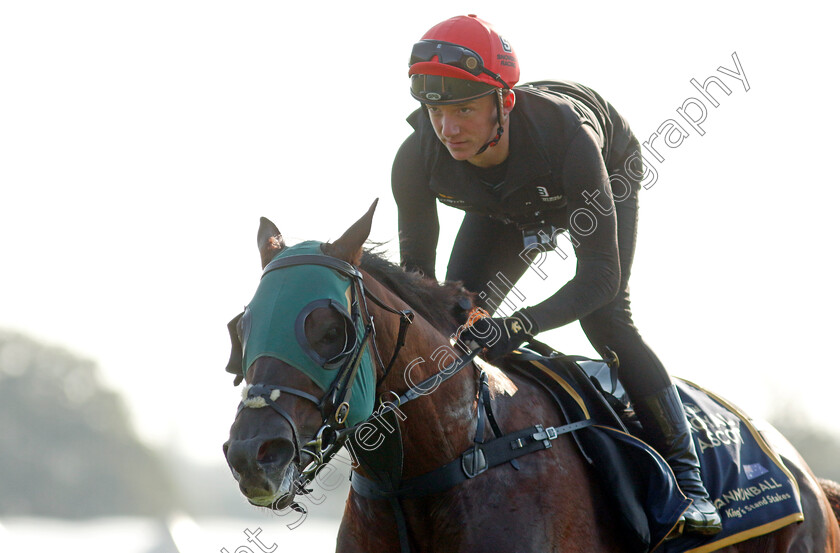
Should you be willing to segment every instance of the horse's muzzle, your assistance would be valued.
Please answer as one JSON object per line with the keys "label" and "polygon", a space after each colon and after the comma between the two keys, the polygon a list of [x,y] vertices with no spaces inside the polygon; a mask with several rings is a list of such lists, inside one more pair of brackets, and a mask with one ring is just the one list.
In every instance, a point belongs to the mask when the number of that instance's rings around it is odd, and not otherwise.
{"label": "horse's muzzle", "polygon": [[238,482],[241,491],[246,498],[263,506],[271,498],[272,500],[285,493],[292,492],[291,480],[288,476],[295,451],[294,445],[290,440],[283,438],[266,439],[262,437],[256,437],[243,440],[231,439],[223,445],[223,451],[231,471]]}

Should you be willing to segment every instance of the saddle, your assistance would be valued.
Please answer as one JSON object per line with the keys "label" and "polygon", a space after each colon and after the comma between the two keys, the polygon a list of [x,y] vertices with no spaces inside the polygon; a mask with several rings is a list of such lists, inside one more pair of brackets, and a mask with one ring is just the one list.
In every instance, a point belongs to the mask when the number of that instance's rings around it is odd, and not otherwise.
{"label": "saddle", "polygon": [[644,434],[614,368],[605,362],[560,354],[538,342],[533,342],[505,358],[504,370],[538,382],[555,399],[568,422],[589,420],[595,423],[572,432],[583,456],[593,467],[613,500],[630,549],[639,552],[710,552],[772,531],[803,519],[796,481],[778,454],[772,450],[750,419],[731,403],[685,380],[675,379],[693,434],[705,485],[722,518],[723,530],[715,536],[686,535],[669,539],[689,501],[679,490],[674,475],[662,457],[644,441]]}

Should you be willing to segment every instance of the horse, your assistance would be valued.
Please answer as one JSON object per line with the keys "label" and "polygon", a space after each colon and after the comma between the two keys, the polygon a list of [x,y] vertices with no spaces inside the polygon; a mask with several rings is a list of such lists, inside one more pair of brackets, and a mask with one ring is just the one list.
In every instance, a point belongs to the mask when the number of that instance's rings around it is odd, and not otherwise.
{"label": "horse", "polygon": [[[384,472],[408,482],[453,462],[478,439],[493,436],[481,413],[481,389],[492,399],[494,423],[506,429],[520,429],[538,423],[562,428],[568,422],[544,389],[521,375],[484,363],[480,372],[472,356],[452,349],[452,333],[462,324],[470,295],[458,283],[439,283],[404,270],[366,249],[375,204],[334,243],[310,243],[295,255],[281,256],[299,246],[287,246],[276,225],[262,217],[257,239],[264,273],[257,294],[269,294],[275,312],[290,310],[285,323],[265,323],[270,314],[253,300],[246,312],[229,323],[234,345],[228,370],[239,373],[236,385],[245,377],[246,391],[222,451],[243,495],[254,505],[276,510],[300,508],[294,500],[343,444],[348,446],[347,429],[355,430],[355,448],[380,445],[386,429],[399,435],[402,448],[380,447]],[[351,488],[337,537],[336,551],[343,553],[386,552],[623,552],[631,551],[605,488],[579,451],[570,432],[555,437],[553,446],[486,470],[445,490],[388,500],[373,499]],[[817,479],[790,443],[776,432],[769,439],[793,475],[800,490],[804,520],[719,550],[730,553],[840,552],[838,485]],[[371,476],[370,465],[354,464],[353,475]],[[334,292],[324,291],[323,278],[343,283]],[[379,425],[369,423],[384,412]],[[371,425],[361,437],[359,428]]]}

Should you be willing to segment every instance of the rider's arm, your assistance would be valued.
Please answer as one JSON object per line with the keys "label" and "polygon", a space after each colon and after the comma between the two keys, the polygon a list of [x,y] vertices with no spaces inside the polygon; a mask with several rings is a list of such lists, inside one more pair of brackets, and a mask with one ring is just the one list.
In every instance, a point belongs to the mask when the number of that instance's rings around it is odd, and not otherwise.
{"label": "rider's arm", "polygon": [[418,132],[410,135],[401,146],[395,158],[392,168],[392,192],[398,208],[398,222],[401,265],[408,270],[419,270],[430,278],[435,279],[435,268],[436,250],[439,234],[439,225],[435,195],[431,191],[420,151],[420,144]]}
{"label": "rider's arm", "polygon": [[577,132],[568,148],[562,176],[567,198],[570,218],[569,230],[577,260],[576,275],[557,292],[546,300],[524,310],[541,331],[556,328],[583,317],[611,301],[618,292],[621,278],[618,251],[615,208],[607,171],[601,154],[599,141],[594,131],[584,124]]}

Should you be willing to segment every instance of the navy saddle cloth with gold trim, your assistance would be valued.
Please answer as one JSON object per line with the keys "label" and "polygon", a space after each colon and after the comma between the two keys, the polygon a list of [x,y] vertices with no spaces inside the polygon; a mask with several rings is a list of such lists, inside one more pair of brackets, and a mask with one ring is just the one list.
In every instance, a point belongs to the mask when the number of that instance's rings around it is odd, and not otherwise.
{"label": "navy saddle cloth with gold trim", "polygon": [[673,474],[662,457],[643,441],[641,427],[635,420],[624,392],[613,371],[604,362],[563,355],[545,356],[523,348],[505,360],[511,363],[504,368],[537,378],[553,392],[569,422],[592,418],[597,424],[575,431],[575,438],[583,454],[596,470],[615,500],[619,518],[627,531],[634,551],[681,552],[705,553],[716,550],[803,520],[798,488],[793,477],[777,453],[771,449],[749,418],[732,404],[687,381],[674,379],[691,427],[705,485],[722,518],[723,530],[713,537],[689,535],[665,540],[690,502],[679,490]]}

